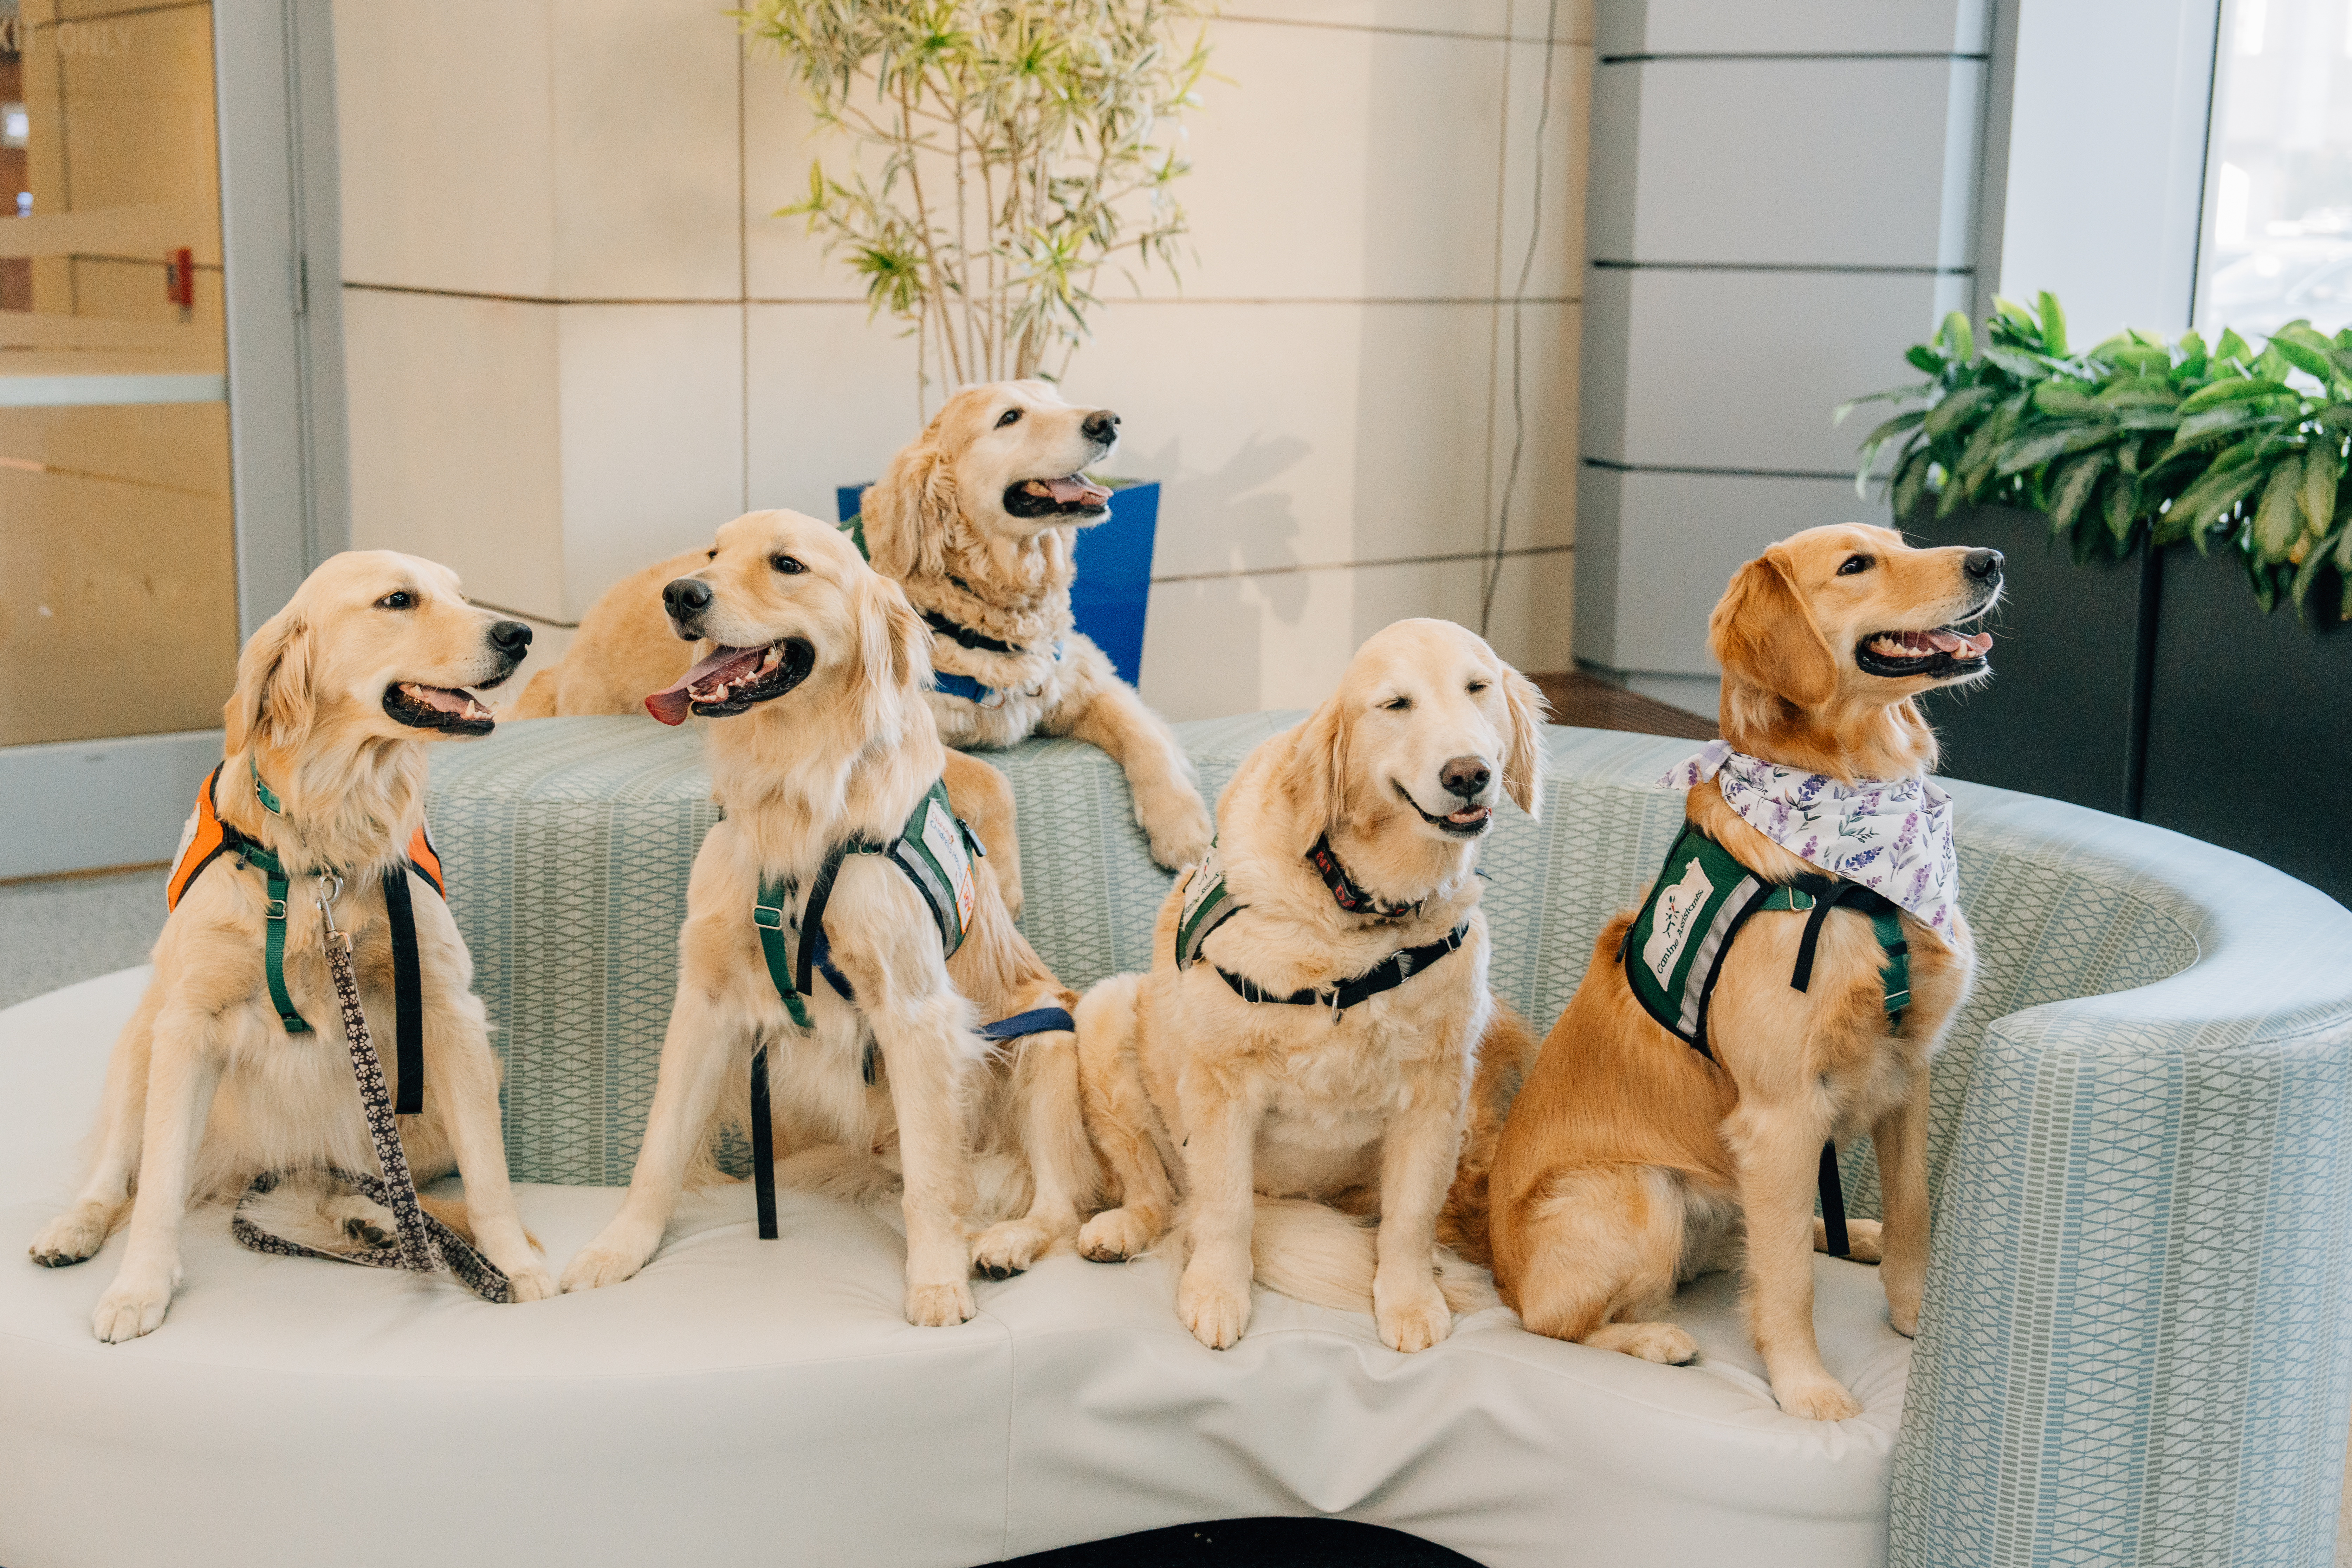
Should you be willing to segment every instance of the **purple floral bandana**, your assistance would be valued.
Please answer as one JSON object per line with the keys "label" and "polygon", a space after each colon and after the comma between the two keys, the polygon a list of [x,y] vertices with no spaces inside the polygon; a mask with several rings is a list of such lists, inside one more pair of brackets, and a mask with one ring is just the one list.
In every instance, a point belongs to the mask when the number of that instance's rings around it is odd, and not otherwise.
{"label": "purple floral bandana", "polygon": [[1860,884],[1885,897],[1941,934],[1950,934],[1957,904],[1958,882],[1950,798],[1924,776],[1893,781],[1862,779],[1848,786],[1822,774],[1783,767],[1732,750],[1728,742],[1717,740],[1661,778],[1661,786],[1686,789],[1715,776],[1725,799],[1746,822],[1781,847],[1825,872]]}

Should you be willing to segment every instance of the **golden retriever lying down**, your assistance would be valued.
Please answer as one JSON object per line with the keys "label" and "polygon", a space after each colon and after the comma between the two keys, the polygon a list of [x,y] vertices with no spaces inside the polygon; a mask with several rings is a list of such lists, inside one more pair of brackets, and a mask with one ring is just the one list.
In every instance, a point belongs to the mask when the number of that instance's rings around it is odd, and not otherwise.
{"label": "golden retriever lying down", "polygon": [[[801,1000],[810,1026],[800,1027],[771,972],[755,913],[765,887],[782,889],[773,930],[795,954],[814,937],[802,921],[829,852],[856,838],[887,845],[907,829],[947,758],[922,693],[931,679],[927,633],[899,587],[866,566],[847,536],[800,513],[752,512],[721,527],[710,557],[666,590],[676,629],[703,655],[678,689],[709,725],[705,747],[714,792],[726,809],[695,858],[680,944],[679,980],[644,1144],[621,1212],[563,1271],[567,1291],[624,1281],[652,1258],[686,1181],[711,1177],[705,1150],[726,1109],[745,1121],[743,1088],[758,1046],[766,1043],[782,1178],[844,1195],[870,1196],[900,1180],[908,1242],[906,1316],[919,1325],[955,1324],[975,1310],[967,1279],[975,1262],[994,1276],[1018,1271],[1072,1234],[1096,1177],[1079,1110],[1075,1038],[1066,1028],[1033,1033],[992,1052],[975,1024],[1075,1003],[1013,927],[992,882],[976,875],[956,879],[964,941],[946,957],[941,915],[887,854],[852,853],[841,861],[820,921],[841,986],[816,979]],[[940,821],[935,849],[953,868],[952,827]]]}
{"label": "golden retriever lying down", "polygon": [[[161,1324],[179,1278],[178,1231],[188,1205],[237,1196],[261,1172],[331,1165],[372,1172],[376,1164],[328,970],[319,901],[330,869],[342,878],[335,923],[355,938],[354,964],[364,1010],[387,1041],[396,1007],[383,875],[404,861],[424,818],[426,740],[488,733],[493,721],[467,689],[497,686],[526,654],[529,628],[467,605],[448,568],[403,554],[351,552],[325,562],[244,647],[226,715],[226,757],[210,787],[220,823],[275,855],[291,876],[284,922],[284,984],[309,1031],[289,1034],[266,984],[264,874],[228,854],[185,882],[152,953],[156,972],[110,1060],[91,1167],[75,1202],[32,1242],[35,1259],[57,1267],[89,1258],[128,1214],[131,1233],[122,1265],[92,1316],[97,1337],[118,1343]],[[499,1065],[489,1047],[467,951],[440,896],[408,870],[424,1004],[422,1114],[398,1118],[399,1137],[416,1180],[463,1171],[466,1205],[430,1205],[508,1275],[516,1301],[553,1294],[519,1220],[504,1159],[498,1100]],[[264,1227],[320,1250],[346,1250],[390,1237],[389,1212],[320,1178],[303,1176],[278,1189]],[[397,1059],[384,1052],[384,1076],[397,1093]]]}
{"label": "golden retriever lying down", "polygon": [[[1850,525],[1812,529],[1775,545],[1736,574],[1709,623],[1712,647],[1723,669],[1721,773],[1686,763],[1687,822],[1768,886],[1810,877],[1852,892],[1889,859],[1919,855],[1894,881],[1910,993],[1899,1014],[1891,958],[1864,912],[1827,900],[1805,989],[1795,988],[1811,915],[1800,908],[1754,912],[1738,931],[1695,1019],[1707,1056],[1653,1017],[1633,992],[1629,965],[1670,971],[1681,952],[1671,919],[1627,947],[1635,917],[1622,914],[1601,931],[1584,981],[1547,1041],[1505,1129],[1490,1176],[1491,1240],[1498,1288],[1531,1330],[1660,1362],[1686,1363],[1696,1348],[1684,1330],[1654,1321],[1681,1281],[1716,1262],[1745,1228],[1744,1292],[1751,1333],[1783,1410],[1820,1420],[1856,1415],[1861,1406],[1822,1365],[1812,1324],[1811,1251],[1825,1244],[1813,1197],[1825,1140],[1872,1135],[1885,1203],[1884,1226],[1853,1221],[1855,1257],[1879,1257],[1894,1328],[1915,1332],[1929,1237],[1924,1151],[1928,1064],[1971,983],[1974,957],[1948,855],[1918,852],[1948,842],[1948,803],[1925,781],[1937,747],[1912,697],[1986,674],[1990,637],[1956,631],[1999,597],[2001,557],[1990,551],[1911,549],[1887,529]],[[1773,815],[1783,784],[1803,798],[1794,826]],[[1684,878],[1661,895],[1664,910],[1694,883]]]}
{"label": "golden retriever lying down", "polygon": [[[1076,531],[1108,517],[1110,494],[1078,471],[1106,460],[1117,447],[1117,416],[1069,406],[1048,383],[1023,381],[967,387],[953,395],[920,436],[897,455],[861,502],[861,528],[876,570],[897,581],[936,637],[930,656],[942,681],[927,694],[941,739],[953,748],[1003,748],[1038,733],[1073,736],[1099,745],[1122,765],[1155,859],[1174,868],[1205,852],[1212,830],[1190,763],[1170,731],[1073,624],[1069,601]],[[647,693],[672,682],[686,668],[681,645],[667,632],[659,590],[698,563],[682,555],[624,579],[593,606],[561,665],[535,676],[514,717],[635,712]],[[1017,847],[1009,831],[1010,790],[963,763],[948,783],[958,809],[982,837],[1018,910]]]}
{"label": "golden retriever lying down", "polygon": [[[1175,1173],[1187,1247],[1176,1307],[1192,1332],[1213,1348],[1231,1347],[1247,1326],[1253,1273],[1265,1284],[1310,1300],[1372,1311],[1382,1342],[1410,1352],[1438,1342],[1475,1290],[1456,1269],[1441,1282],[1437,1245],[1450,1187],[1474,1198],[1502,1100],[1527,1051],[1525,1028],[1496,1008],[1486,987],[1488,947],[1476,868],[1479,844],[1502,794],[1532,814],[1538,807],[1543,761],[1540,694],[1475,635],[1442,620],[1403,620],[1377,634],[1356,654],[1337,692],[1305,722],[1254,749],[1222,798],[1217,851],[1179,879],[1159,914],[1150,973],[1111,977],[1089,991],[1078,1016],[1089,1127],[1121,1203],[1087,1222],[1080,1249],[1100,1261],[1130,1256],[1151,1243],[1168,1221]],[[1482,1139],[1465,1143],[1475,1078]],[[1373,1234],[1336,1211],[1379,1215]],[[1489,1037],[1490,1068],[1481,1079],[1481,1037]]]}

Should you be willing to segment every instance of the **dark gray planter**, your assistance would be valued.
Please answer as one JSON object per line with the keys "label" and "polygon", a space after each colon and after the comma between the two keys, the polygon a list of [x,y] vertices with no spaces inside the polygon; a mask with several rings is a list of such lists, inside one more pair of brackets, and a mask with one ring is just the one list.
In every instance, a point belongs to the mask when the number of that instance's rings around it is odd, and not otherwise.
{"label": "dark gray planter", "polygon": [[2352,905],[2352,628],[2305,623],[2286,605],[2263,616],[2237,560],[2176,548],[2164,552],[2141,811],[2142,819],[2253,856]]}
{"label": "dark gray planter", "polygon": [[2352,904],[2352,629],[2305,624],[2287,606],[2263,616],[2235,559],[2170,548],[2151,572],[2142,560],[2077,566],[2040,515],[2004,508],[1963,508],[1941,522],[1924,513],[1904,525],[1915,542],[1995,547],[2007,556],[2007,593],[1992,621],[1994,679],[1969,692],[1930,693],[1923,702],[1943,744],[1942,771],[1953,776],[2052,796],[2148,821],[2250,855]]}

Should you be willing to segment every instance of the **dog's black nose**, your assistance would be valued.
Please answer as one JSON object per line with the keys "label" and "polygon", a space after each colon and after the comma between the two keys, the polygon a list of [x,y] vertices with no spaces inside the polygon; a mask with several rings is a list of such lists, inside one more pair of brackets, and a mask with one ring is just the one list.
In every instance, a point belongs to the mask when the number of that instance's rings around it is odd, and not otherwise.
{"label": "dog's black nose", "polygon": [[498,621],[489,627],[488,633],[488,639],[508,659],[519,661],[524,658],[533,637],[531,629],[523,623],[510,619]]}
{"label": "dog's black nose", "polygon": [[1441,770],[1441,782],[1446,790],[1466,801],[1475,800],[1485,792],[1492,777],[1490,767],[1483,758],[1473,755],[1454,758],[1444,763]]}
{"label": "dog's black nose", "polygon": [[1120,420],[1117,414],[1105,408],[1090,412],[1082,422],[1082,432],[1090,440],[1099,445],[1107,445],[1116,439]]}
{"label": "dog's black nose", "polygon": [[670,616],[681,622],[690,621],[709,607],[714,595],[708,583],[690,577],[671,581],[663,591],[664,603]]}
{"label": "dog's black nose", "polygon": [[1999,578],[2002,574],[2006,560],[2000,552],[1981,548],[1969,551],[1963,562],[1964,572],[1971,578],[1981,581],[1990,581]]}

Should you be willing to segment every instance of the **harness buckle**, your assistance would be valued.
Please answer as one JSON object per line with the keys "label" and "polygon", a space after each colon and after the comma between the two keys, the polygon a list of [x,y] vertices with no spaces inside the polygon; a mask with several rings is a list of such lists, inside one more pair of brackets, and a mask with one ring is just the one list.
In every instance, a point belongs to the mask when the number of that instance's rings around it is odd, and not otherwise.
{"label": "harness buckle", "polygon": [[287,918],[287,904],[283,899],[269,899],[265,901],[264,912],[266,921],[283,923]]}
{"label": "harness buckle", "polygon": [[755,904],[752,918],[754,925],[766,930],[781,931],[785,929],[785,921],[782,909]]}

